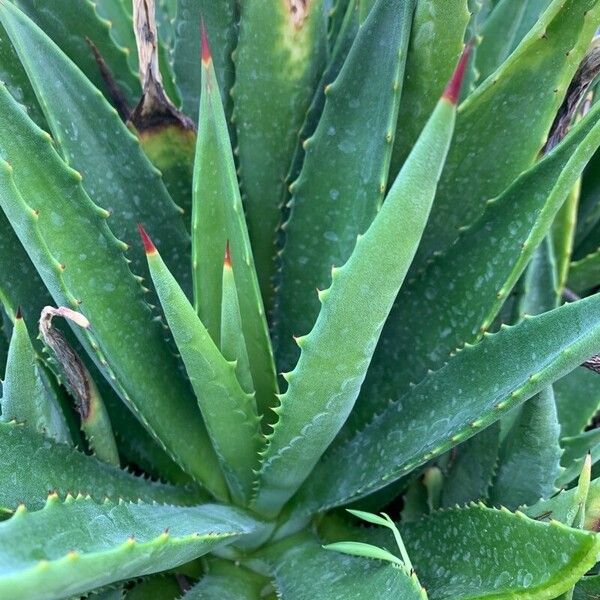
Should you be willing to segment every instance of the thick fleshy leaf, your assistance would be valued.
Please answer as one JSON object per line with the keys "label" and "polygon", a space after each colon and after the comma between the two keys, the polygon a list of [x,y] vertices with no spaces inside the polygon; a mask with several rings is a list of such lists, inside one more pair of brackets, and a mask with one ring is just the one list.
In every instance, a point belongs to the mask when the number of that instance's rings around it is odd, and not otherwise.
{"label": "thick fleshy leaf", "polygon": [[414,576],[407,575],[404,570],[388,563],[350,556],[322,549],[316,540],[307,535],[292,540],[287,549],[282,549],[279,556],[273,558],[271,562],[274,572],[275,587],[281,600],[311,600],[315,598],[326,598],[330,600],[363,600],[368,597],[376,597],[381,600],[427,600],[427,595]]}
{"label": "thick fleshy leaf", "polygon": [[513,509],[525,504],[532,504],[543,498],[551,496],[555,490],[555,481],[560,471],[560,459],[562,452],[558,442],[560,431],[552,388],[549,387],[537,394],[524,404],[504,443],[500,454],[498,470],[490,494],[490,502],[496,505],[501,505]]}
{"label": "thick fleshy leaf", "polygon": [[429,116],[435,107],[436,100],[442,92],[446,83],[450,77],[463,47],[463,41],[469,17],[466,0],[447,0],[443,2],[436,0],[418,0],[416,7],[406,64],[405,79],[398,116],[390,170],[392,178],[398,173]]}
{"label": "thick fleshy leaf", "polygon": [[[326,67],[315,89],[314,95],[299,133],[297,143],[286,180],[289,187],[298,178],[305,158],[304,142],[313,135],[322,115],[326,99],[326,91],[328,87],[338,76],[346,60],[358,31],[359,25],[359,12],[360,0],[339,0],[334,9],[335,14],[346,5],[340,21],[340,30],[338,34]],[[282,196],[286,199],[281,206],[285,206],[291,195],[288,188],[287,192]]]}
{"label": "thick fleshy leaf", "polygon": [[450,507],[456,505],[463,505],[469,502],[487,499],[494,474],[500,445],[500,424],[497,422],[471,438],[456,448],[456,456],[452,458],[449,469],[444,479],[441,500],[441,507]]}
{"label": "thick fleshy leaf", "polygon": [[[452,135],[455,115],[455,95],[461,84],[462,61],[447,93],[442,97],[406,163],[391,189],[382,208],[366,233],[358,238],[351,256],[342,267],[330,269],[331,286],[318,294],[321,310],[315,325],[309,334],[295,340],[302,351],[294,371],[284,374],[289,386],[280,399],[281,406],[277,409],[279,419],[269,437],[261,468],[255,507],[266,514],[276,514],[307,476],[340,429],[352,409],[369,365],[381,329],[414,256],[429,214],[437,183]],[[375,7],[369,19],[381,16]]]}
{"label": "thick fleshy leaf", "polygon": [[[427,376],[423,381],[390,405],[352,438],[332,449],[315,468],[293,504],[295,513],[308,513],[339,505],[381,488],[427,461],[470,437],[549,385],[598,351],[600,344],[600,294],[582,301],[567,305],[538,317],[530,317],[513,327],[503,327],[499,333],[487,336],[478,344],[466,347],[451,358],[445,366]],[[354,465],[350,471],[343,466],[349,464]]]}
{"label": "thick fleshy leaf", "polygon": [[212,59],[206,38],[202,62],[203,77],[194,173],[192,243],[192,262],[194,282],[194,302],[199,316],[215,343],[219,345],[222,294],[223,260],[226,246],[229,245],[230,257],[236,280],[242,324],[242,331],[247,348],[259,413],[264,414],[275,402],[275,395],[278,391],[273,354],[267,324],[235,170],[235,164]]}
{"label": "thick fleshy leaf", "polygon": [[[127,52],[114,42],[110,34],[110,23],[99,17],[94,3],[84,0],[16,0],[15,4],[29,16],[48,36],[61,46],[62,51],[84,72],[86,76],[98,89],[103,90],[106,95],[110,96],[108,87],[102,77],[98,66],[86,38],[96,46],[109,68],[115,81],[131,105],[138,101],[141,91],[136,75],[129,67]],[[6,4],[8,0],[2,0]]]}
{"label": "thick fleshy leaf", "polygon": [[[553,598],[570,589],[596,561],[600,546],[600,540],[596,535],[567,527],[557,522],[543,523],[532,520],[521,513],[513,514],[506,510],[489,509],[480,504],[465,508],[440,511],[415,523],[410,523],[400,528],[415,569],[431,600],[476,600],[486,598],[500,600]],[[386,547],[393,547],[393,537],[384,529],[354,529],[356,539]]]}
{"label": "thick fleshy leaf", "polygon": [[[189,505],[205,498],[197,489],[180,487],[156,483],[133,475],[62,444],[55,443],[40,434],[29,431],[25,426],[12,423],[0,423],[0,447],[12,450],[0,453],[0,505],[3,509],[14,510],[22,502],[31,510],[37,510],[43,506],[49,491],[55,491],[63,498],[68,493],[90,495],[98,501],[108,497],[115,501],[120,498],[135,501],[141,498],[145,501]],[[35,470],[27,467],[35,463]]]}
{"label": "thick fleshy leaf", "polygon": [[[572,525],[576,516],[577,510],[577,496],[579,492],[577,486],[562,492],[551,498],[521,509],[526,515],[535,520],[544,522],[557,521],[568,525]],[[598,532],[600,527],[600,480],[596,479],[590,483],[585,501],[585,518],[583,524],[583,528],[589,531]]]}
{"label": "thick fleshy leaf", "polygon": [[192,384],[214,448],[219,458],[232,495],[237,503],[247,504],[250,498],[255,469],[258,465],[258,452],[262,440],[254,395],[244,392],[236,376],[236,363],[225,359],[198,317],[194,309],[166,267],[159,254],[142,231],[151,275],[168,323]]}
{"label": "thick fleshy leaf", "polygon": [[590,423],[600,408],[600,377],[594,372],[584,368],[578,368],[555,383],[554,388],[562,437],[570,437],[580,434]]}
{"label": "thick fleshy leaf", "polygon": [[29,115],[38,125],[43,126],[45,119],[27,75],[4,29],[0,27],[0,80],[4,82],[15,99],[25,106]]}
{"label": "thick fleshy leaf", "polygon": [[306,155],[299,177],[292,186],[291,214],[284,227],[285,237],[275,310],[274,323],[277,346],[278,369],[289,371],[298,360],[299,350],[292,337],[308,334],[315,322],[321,308],[314,288],[323,289],[329,285],[332,267],[344,264],[353,250],[357,235],[365,232],[380,208],[387,187],[389,164],[401,91],[414,4],[413,0],[379,0],[358,33],[347,59],[335,81],[327,87],[323,114],[314,133],[304,144]]}
{"label": "thick fleshy leaf", "polygon": [[59,442],[71,444],[71,439],[65,418],[55,398],[48,390],[49,383],[42,378],[47,377],[33,347],[23,319],[19,313],[14,323],[7,359],[7,367],[2,386],[1,406],[2,410],[1,420],[5,422],[14,420]]}
{"label": "thick fleshy leaf", "polygon": [[[455,141],[450,150],[430,220],[413,267],[413,272],[420,270],[435,251],[445,251],[458,237],[460,227],[472,224],[484,210],[487,200],[500,194],[521,173],[532,165],[537,158],[570,82],[578,67],[596,30],[600,12],[599,0],[554,0],[510,57],[461,105],[457,120]],[[493,156],[495,161],[494,168],[489,167]]]}
{"label": "thick fleshy leaf", "polygon": [[122,254],[124,244],[115,238],[105,222],[108,213],[93,204],[81,185],[81,175],[67,166],[55,151],[49,135],[36,127],[10,96],[5,87],[0,86],[0,153],[3,159],[0,170],[0,204],[58,306],[79,309],[91,323],[91,329],[75,328],[75,333],[108,380],[144,425],[175,460],[216,494],[221,495],[225,484],[218,472],[217,461],[189,387],[164,337],[164,331],[145,302],[141,287],[132,275]]}
{"label": "thick fleshy leaf", "polygon": [[177,0],[177,8],[174,29],[175,35],[173,57],[173,67],[176,83],[182,98],[182,110],[193,119],[197,119],[201,87],[201,74],[199,59],[201,52],[200,27],[202,19],[210,38],[216,74],[227,116],[231,115],[231,102],[230,91],[234,78],[234,69],[231,56],[237,42],[236,0]]}
{"label": "thick fleshy leaf", "polygon": [[210,561],[208,568],[208,573],[193,587],[184,594],[181,600],[259,600],[265,596],[261,593],[268,584],[268,580],[238,565],[224,561]]}
{"label": "thick fleshy leaf", "polygon": [[189,265],[190,241],[180,212],[171,199],[158,173],[143,154],[138,141],[120,120],[115,111],[65,54],[37,27],[24,15],[7,3],[0,6],[0,17],[29,76],[36,93],[43,101],[42,106],[52,134],[59,143],[59,148],[71,167],[81,172],[85,189],[95,203],[110,212],[108,222],[112,232],[130,247],[128,257],[133,260],[132,271],[138,275],[148,275],[145,259],[137,241],[137,223],[143,222],[158,245],[168,265],[188,294],[192,291]]}
{"label": "thick fleshy leaf", "polygon": [[582,259],[572,263],[569,268],[569,274],[567,286],[574,292],[582,294],[600,285],[600,249]]}
{"label": "thick fleshy leaf", "polygon": [[[96,0],[96,10],[100,16],[110,22],[110,34],[117,45],[126,51],[128,62],[134,72],[138,73],[138,60],[132,15],[132,0]],[[168,49],[163,40],[163,36],[159,36],[158,47],[159,65],[166,93],[175,104],[179,104],[179,94],[175,86]],[[165,18],[161,0],[155,0],[156,20]],[[162,19],[158,26],[164,25]]]}
{"label": "thick fleshy leaf", "polygon": [[90,589],[121,580],[165,570],[192,560],[255,530],[257,523],[235,508],[212,505],[186,507],[104,502],[100,504],[88,498],[70,496],[63,502],[55,495],[51,495],[43,509],[33,512],[20,507],[9,520],[0,523],[0,546],[1,550],[0,593],[15,600],[58,600],[69,594],[80,594]]}
{"label": "thick fleshy leaf", "polygon": [[357,406],[347,425],[348,432],[362,424],[385,407],[386,402],[407,390],[411,382],[419,382],[430,369],[438,369],[453,351],[466,343],[474,343],[488,329],[531,259],[535,250],[549,231],[556,214],[589,159],[600,143],[600,105],[558,146],[542,160],[516,180],[513,185],[496,199],[489,202],[483,215],[469,228],[462,232],[458,240],[445,254],[435,257],[417,277],[409,280],[400,292],[383,332]]}
{"label": "thick fleshy leaf", "polygon": [[327,19],[324,0],[297,3],[291,2],[265,2],[261,0],[247,0],[240,5],[240,22],[238,42],[233,56],[236,74],[235,84],[232,89],[234,107],[233,118],[236,129],[240,179],[243,192],[249,232],[265,305],[270,310],[273,298],[277,230],[281,221],[281,206],[286,190],[286,177],[297,141],[298,134],[318,81],[325,66],[327,47]]}
{"label": "thick fleshy leaf", "polygon": [[485,22],[480,33],[482,40],[478,47],[476,55],[476,66],[482,81],[494,72],[512,53],[550,4],[552,0],[529,0],[525,3],[518,0],[501,0],[495,7]]}

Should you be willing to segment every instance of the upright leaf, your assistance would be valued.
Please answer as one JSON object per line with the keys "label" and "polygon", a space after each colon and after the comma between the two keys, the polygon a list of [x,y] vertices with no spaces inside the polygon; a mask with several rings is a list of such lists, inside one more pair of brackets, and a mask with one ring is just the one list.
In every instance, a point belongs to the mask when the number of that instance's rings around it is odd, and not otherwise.
{"label": "upright leaf", "polygon": [[521,173],[533,164],[540,151],[570,82],[578,67],[596,30],[600,9],[598,0],[554,0],[513,53],[461,106],[457,118],[456,133],[440,183],[434,208],[413,268],[413,273],[421,269],[434,252],[446,250],[457,238],[460,227],[471,224],[483,212],[486,201],[502,192]]}
{"label": "upright leaf", "polygon": [[198,58],[201,52],[200,35],[200,25],[203,20],[210,37],[216,74],[227,117],[231,115],[231,98],[229,93],[234,81],[234,70],[231,56],[237,41],[236,0],[176,0],[177,8],[174,26],[175,37],[173,55],[173,67],[176,83],[182,98],[182,110],[193,119],[197,118],[201,86],[201,72]]}
{"label": "upright leaf", "polygon": [[[97,48],[110,69],[115,81],[131,105],[136,103],[140,93],[140,88],[136,76],[129,66],[127,52],[114,42],[110,34],[110,23],[99,17],[95,4],[88,0],[15,0],[15,4],[29,16],[51,39],[60,44],[63,51],[85,74],[92,83],[110,97],[109,89],[102,76],[86,38],[90,40]],[[9,0],[2,0],[5,5]]]}
{"label": "upright leaf", "polygon": [[17,56],[15,51],[4,29],[0,27],[0,80],[4,82],[15,99],[25,106],[29,115],[38,125],[43,126],[45,119],[27,75]]}
{"label": "upright leaf", "polygon": [[[464,72],[466,53],[455,74],[388,195],[384,205],[364,236],[360,236],[349,259],[342,267],[331,269],[331,286],[317,295],[322,307],[314,327],[308,335],[295,339],[302,353],[294,371],[283,374],[289,384],[287,391],[280,398],[280,407],[276,409],[279,419],[269,437],[259,477],[259,487],[255,507],[266,514],[276,514],[307,476],[340,429],[352,409],[369,365],[381,329],[414,256],[430,211],[439,175],[443,165],[454,127],[455,103]],[[380,13],[375,8],[370,17],[377,17]],[[370,307],[367,315],[364,307]]]}
{"label": "upright leaf", "polygon": [[327,86],[325,107],[315,133],[303,143],[306,154],[302,171],[292,187],[291,213],[284,227],[285,243],[282,255],[281,278],[276,300],[275,325],[278,347],[278,367],[285,372],[296,364],[299,352],[292,337],[308,334],[319,313],[319,302],[313,290],[327,287],[332,266],[344,264],[353,250],[357,235],[365,232],[380,208],[387,185],[388,172],[403,77],[414,4],[413,0],[379,0],[358,34],[346,61],[334,83]]}
{"label": "upright leaf", "polygon": [[258,461],[260,423],[253,394],[245,393],[236,377],[236,363],[225,359],[173,277],[145,232],[141,229],[152,278],[172,333],[192,384],[214,448],[218,456],[234,500],[239,503],[247,504],[250,498],[254,474]]}
{"label": "upright leaf", "polygon": [[72,442],[65,418],[55,398],[48,391],[43,378],[47,376],[43,371],[31,342],[25,323],[19,310],[16,316],[14,323],[10,345],[8,351],[7,366],[2,388],[1,406],[2,410],[1,420],[5,422],[15,420],[20,423],[24,423],[34,431],[43,433],[57,441],[68,444]]}
{"label": "upright leaf", "polygon": [[133,271],[137,274],[147,275],[145,259],[137,241],[137,222],[143,222],[160,246],[166,261],[188,294],[191,290],[188,261],[190,242],[183,220],[156,171],[144,155],[137,140],[120,120],[114,110],[70,60],[42,31],[10,4],[0,4],[0,19],[7,31],[39,97],[51,132],[70,166],[82,172],[84,187],[94,202],[111,213],[108,222],[114,234],[130,246],[129,256],[133,261]]}
{"label": "upright leaf", "polygon": [[494,72],[510,55],[529,31],[533,27],[550,4],[552,0],[531,0],[524,2],[517,0],[501,0],[494,8],[482,27],[481,34],[482,40],[477,50],[476,57],[476,65],[482,81]]}
{"label": "upright leaf", "polygon": [[[293,504],[295,513],[308,513],[346,503],[381,488],[475,434],[567,373],[597,351],[600,344],[600,294],[579,302],[570,304],[540,316],[527,318],[515,327],[503,327],[499,333],[487,336],[475,346],[468,346],[450,359],[445,366],[430,374],[416,386],[393,402],[352,438],[332,449],[319,463],[303,486]],[[343,467],[352,464],[352,470]]]}
{"label": "upright leaf", "polygon": [[427,373],[427,369],[438,369],[455,349],[478,340],[490,326],[542,240],[549,230],[557,212],[587,162],[600,143],[600,107],[589,114],[564,141],[542,160],[522,175],[495,200],[488,202],[484,214],[470,227],[462,232],[455,244],[445,253],[434,258],[419,276],[409,280],[400,293],[384,329],[357,406],[348,424],[348,434],[385,407],[387,400],[407,391],[410,382],[419,382]]}
{"label": "upright leaf", "polygon": [[596,373],[584,368],[578,368],[556,382],[554,386],[558,415],[562,437],[570,437],[580,434],[590,423],[600,408],[600,379]]}
{"label": "upright leaf", "polygon": [[240,176],[247,216],[249,232],[265,305],[269,308],[272,304],[273,294],[277,230],[281,220],[281,205],[286,187],[285,180],[302,122],[325,64],[327,49],[327,19],[324,0],[312,0],[308,2],[265,2],[261,0],[247,0],[240,5],[240,25],[238,42],[234,55],[236,79],[232,92],[234,105],[233,120],[236,128]]}
{"label": "upright leaf", "polygon": [[583,294],[596,287],[600,284],[600,249],[580,260],[571,263],[569,270],[569,275],[567,285],[570,289],[576,293]]}
{"label": "upright leaf", "polygon": [[5,87],[0,86],[0,155],[11,162],[0,161],[0,205],[58,305],[80,310],[93,326],[88,330],[75,329],[76,334],[105,376],[142,423],[180,465],[219,496],[224,493],[224,483],[218,471],[218,464],[197,408],[176,359],[165,341],[161,324],[156,322],[144,299],[140,285],[132,275],[122,254],[124,244],[116,240],[105,222],[108,213],[94,205],[81,186],[81,175],[68,167],[56,153],[49,135],[36,127],[10,96]]}
{"label": "upright leaf", "polygon": [[466,0],[418,0],[409,43],[403,89],[400,103],[390,169],[392,178],[398,173],[431,113],[451,74],[463,47],[463,40],[469,17]]}
{"label": "upright leaf", "polygon": [[450,507],[456,505],[463,505],[469,502],[487,499],[497,461],[500,444],[500,424],[497,422],[455,448],[456,456],[452,458],[449,469],[444,480],[441,501],[441,507]]}
{"label": "upright leaf", "polygon": [[0,523],[0,546],[1,550],[0,593],[15,600],[55,600],[121,580],[166,570],[192,560],[255,530],[258,525],[243,513],[232,508],[215,505],[184,507],[106,502],[99,504],[89,498],[69,496],[63,503],[56,495],[50,495],[44,509],[30,513],[21,507],[11,519]]}
{"label": "upright leaf", "polygon": [[203,75],[194,181],[192,240],[192,259],[194,283],[194,302],[200,318],[214,341],[219,345],[222,294],[223,258],[225,247],[229,244],[232,265],[236,279],[242,324],[242,330],[248,353],[259,411],[264,414],[274,404],[277,385],[273,355],[261,296],[236,175],[233,155],[211,55],[208,45],[208,39],[204,38],[202,65]]}
{"label": "upright leaf", "polygon": [[551,496],[555,490],[554,483],[560,471],[560,459],[562,451],[558,443],[560,430],[557,419],[554,395],[551,387],[542,391],[525,403],[502,448],[497,475],[491,490],[490,500],[493,504],[506,506],[511,509],[515,509],[524,504],[532,504],[543,498]]}

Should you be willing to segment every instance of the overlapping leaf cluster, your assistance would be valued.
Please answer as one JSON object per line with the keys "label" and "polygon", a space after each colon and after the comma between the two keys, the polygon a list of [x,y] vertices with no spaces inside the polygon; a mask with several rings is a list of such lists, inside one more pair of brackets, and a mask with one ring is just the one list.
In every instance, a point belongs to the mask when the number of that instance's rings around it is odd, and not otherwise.
{"label": "overlapping leaf cluster", "polygon": [[597,102],[599,0],[0,0],[0,370],[3,374],[0,419],[0,597],[16,600],[75,598],[237,599],[586,599],[600,595],[599,377],[600,315],[600,106]]}

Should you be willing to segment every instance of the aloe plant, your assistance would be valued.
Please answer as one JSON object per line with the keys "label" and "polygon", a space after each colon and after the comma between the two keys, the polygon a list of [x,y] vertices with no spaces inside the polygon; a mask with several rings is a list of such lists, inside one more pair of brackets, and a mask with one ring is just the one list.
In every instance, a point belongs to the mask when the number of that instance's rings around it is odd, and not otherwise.
{"label": "aloe plant", "polygon": [[598,102],[600,0],[93,0],[0,0],[0,373],[0,597],[12,600],[108,599],[365,600],[587,599],[600,594],[600,294],[600,106]]}

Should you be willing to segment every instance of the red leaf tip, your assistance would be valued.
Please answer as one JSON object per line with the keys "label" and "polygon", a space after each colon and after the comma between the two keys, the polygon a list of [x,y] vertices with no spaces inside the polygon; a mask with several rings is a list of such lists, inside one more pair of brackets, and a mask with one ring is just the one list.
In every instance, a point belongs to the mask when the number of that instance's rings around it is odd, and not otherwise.
{"label": "red leaf tip", "polygon": [[23,318],[22,315],[21,307],[19,306],[18,306],[15,314],[15,318],[17,319],[21,319]]}
{"label": "red leaf tip", "polygon": [[224,262],[224,266],[230,268],[231,268],[231,261],[230,248],[229,241],[227,240],[225,252]]}
{"label": "red leaf tip", "polygon": [[470,41],[465,47],[454,72],[442,96],[452,104],[456,105],[459,99],[466,72],[466,68],[470,58],[472,50],[472,44]]}
{"label": "red leaf tip", "polygon": [[202,61],[205,65],[209,63],[212,59],[212,57],[205,25],[203,18],[201,24],[201,57]]}
{"label": "red leaf tip", "polygon": [[147,255],[156,253],[157,251],[151,239],[141,224],[138,224],[138,230],[143,243],[145,252]]}

